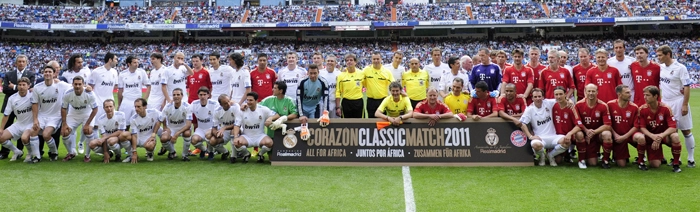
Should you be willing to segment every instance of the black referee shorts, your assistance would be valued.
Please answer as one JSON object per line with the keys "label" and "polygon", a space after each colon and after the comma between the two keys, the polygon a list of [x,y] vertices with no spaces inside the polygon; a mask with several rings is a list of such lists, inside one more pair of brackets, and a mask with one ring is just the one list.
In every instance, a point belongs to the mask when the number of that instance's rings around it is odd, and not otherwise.
{"label": "black referee shorts", "polygon": [[363,99],[351,100],[343,98],[341,102],[342,113],[342,117],[345,118],[362,118],[364,106],[363,108]]}
{"label": "black referee shorts", "polygon": [[376,118],[374,114],[381,104],[383,100],[383,98],[381,99],[377,99],[367,98],[367,106],[368,118]]}

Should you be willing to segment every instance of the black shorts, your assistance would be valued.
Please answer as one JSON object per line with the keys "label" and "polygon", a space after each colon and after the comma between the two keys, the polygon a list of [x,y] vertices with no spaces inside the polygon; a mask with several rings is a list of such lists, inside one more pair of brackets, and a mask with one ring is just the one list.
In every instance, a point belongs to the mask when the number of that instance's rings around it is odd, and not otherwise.
{"label": "black shorts", "polygon": [[368,118],[375,118],[375,115],[374,115],[376,111],[379,107],[384,99],[377,99],[367,98],[367,106]]}
{"label": "black shorts", "polygon": [[413,101],[415,100],[410,100],[412,107],[415,111],[417,104],[421,102],[422,101],[424,100]]}
{"label": "black shorts", "polygon": [[346,99],[342,99],[341,103],[342,113],[342,117],[345,118],[362,118],[364,106],[363,108],[363,101],[362,99],[352,100]]}

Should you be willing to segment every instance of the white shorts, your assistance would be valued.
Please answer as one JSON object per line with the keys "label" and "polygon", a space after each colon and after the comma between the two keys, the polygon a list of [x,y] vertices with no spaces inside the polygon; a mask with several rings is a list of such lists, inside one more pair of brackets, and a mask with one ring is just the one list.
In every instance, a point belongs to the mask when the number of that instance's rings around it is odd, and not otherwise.
{"label": "white shorts", "polygon": [[206,133],[207,131],[211,130],[211,128],[204,130],[206,129],[196,128],[194,132],[193,136],[196,135],[200,137],[204,140],[207,140]]}
{"label": "white shorts", "polygon": [[328,105],[329,111],[329,117],[332,118],[338,118],[336,114],[335,106],[336,108],[335,100],[329,100],[329,107]]}
{"label": "white shorts", "polygon": [[[89,115],[85,116],[81,115],[78,115],[68,114],[66,118],[66,123],[68,128],[69,128],[73,131],[71,132],[75,132],[78,127],[85,124],[87,121],[89,117]],[[93,118],[93,122],[94,122],[96,118]]]}
{"label": "white shorts", "polygon": [[229,143],[227,142],[231,141],[232,137],[231,139],[231,130],[226,130],[225,132],[224,130],[223,136],[224,144]]}
{"label": "white shorts", "polygon": [[[129,125],[132,119],[132,117],[135,113],[135,109],[133,103],[136,100],[132,101],[128,100],[123,100],[125,104],[121,104],[118,110],[119,111],[124,113],[125,115],[127,125]],[[131,104],[127,104],[130,102],[131,102]],[[159,108],[158,111],[160,111]]]}
{"label": "white shorts", "polygon": [[137,147],[144,147],[144,146],[146,142],[150,136],[151,135],[145,136],[139,136],[137,133]]}
{"label": "white shorts", "polygon": [[47,127],[53,127],[54,129],[54,131],[52,133],[52,134],[57,132],[59,129],[60,124],[61,126],[61,117],[40,117],[42,116],[38,117],[39,123],[41,129],[45,129]]}
{"label": "white shorts", "polygon": [[545,149],[551,149],[555,147],[558,143],[558,141],[565,137],[565,135],[550,135],[546,136],[538,136],[541,138]]}
{"label": "white shorts", "polygon": [[[183,129],[181,128],[185,126],[183,125],[181,126],[168,126],[170,131],[170,135],[171,137],[175,137],[176,136],[175,134],[178,130]],[[163,128],[159,129],[159,135],[162,134],[162,129]]]}
{"label": "white shorts", "polygon": [[[90,126],[96,126],[97,124],[97,118],[106,113],[105,112],[102,104],[101,102],[96,104],[98,104],[97,110],[98,109],[97,113],[93,119],[90,124]],[[89,117],[89,114],[88,115]],[[128,117],[127,118],[128,120]]]}
{"label": "white shorts", "polygon": [[261,134],[250,136],[251,135],[247,135],[243,134],[245,135],[241,135],[247,142],[248,143],[247,147],[260,147],[260,143],[267,135],[265,134]]}
{"label": "white shorts", "polygon": [[681,111],[683,104],[683,100],[681,97],[680,99],[674,100],[662,100],[662,103],[663,102],[671,108],[674,117],[677,123],[677,129],[682,130],[689,130],[693,128],[692,117],[691,111],[689,105],[688,108],[688,114],[684,116],[683,116]]}
{"label": "white shorts", "polygon": [[164,98],[159,96],[158,97],[154,96],[153,97],[149,97],[148,102],[147,109],[154,109],[158,111],[161,111],[163,106],[164,106]]}
{"label": "white shorts", "polygon": [[32,124],[28,125],[22,125],[18,123],[15,123],[6,129],[4,130],[11,133],[12,137],[11,139],[16,141],[20,139],[24,131],[24,130],[29,129],[32,127]]}

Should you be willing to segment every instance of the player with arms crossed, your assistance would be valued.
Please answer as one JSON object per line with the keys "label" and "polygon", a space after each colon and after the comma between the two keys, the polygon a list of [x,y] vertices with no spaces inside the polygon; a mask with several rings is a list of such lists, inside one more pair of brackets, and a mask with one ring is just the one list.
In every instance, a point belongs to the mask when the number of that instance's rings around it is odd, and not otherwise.
{"label": "player with arms crossed", "polygon": [[695,168],[694,154],[695,142],[694,137],[691,131],[693,125],[691,112],[689,108],[690,88],[692,81],[685,65],[672,58],[672,50],[669,46],[663,45],[656,50],[661,69],[660,78],[661,101],[668,105],[673,113],[677,125],[677,129],[681,130],[685,139],[685,143],[688,154],[688,167]]}
{"label": "player with arms crossed", "polygon": [[582,129],[585,135],[585,141],[576,143],[579,154],[579,167],[583,167],[587,161],[589,165],[596,166],[598,161],[598,151],[600,150],[601,142],[604,150],[602,167],[606,169],[610,168],[609,158],[613,147],[610,116],[608,112],[607,104],[597,98],[598,92],[597,86],[594,84],[587,84],[585,90],[587,99],[578,101],[575,107],[583,122]]}
{"label": "player with arms crossed", "polygon": [[[23,155],[23,151],[14,146],[11,140],[16,140],[21,139],[24,130],[28,129],[39,130],[39,123],[36,122],[32,123],[32,111],[31,94],[29,91],[30,83],[30,79],[26,77],[22,77],[17,82],[16,89],[17,87],[18,92],[9,97],[7,106],[4,112],[4,116],[0,125],[0,143],[6,148],[13,151],[14,154],[10,161],[15,161]],[[38,138],[32,142],[32,146],[37,147],[30,150],[32,150],[29,154],[35,157],[27,162],[39,162],[39,157]],[[5,126],[11,113],[15,114],[17,121],[5,130]]]}
{"label": "player with arms crossed", "polygon": [[235,125],[233,130],[234,142],[233,154],[231,159],[231,163],[235,163],[238,156],[242,156],[244,164],[245,162],[246,164],[251,156],[247,149],[248,146],[254,146],[261,147],[261,150],[258,155],[258,163],[264,163],[264,154],[272,149],[273,143],[272,138],[266,135],[263,128],[272,124],[272,122],[279,118],[280,116],[268,108],[257,103],[258,96],[256,92],[251,92],[247,94],[247,101],[248,109],[241,112],[240,116],[236,118]]}
{"label": "player with arms crossed", "polygon": [[391,93],[391,96],[386,97],[381,103],[374,113],[375,117],[384,119],[392,123],[393,125],[398,126],[402,123],[402,121],[412,117],[413,112],[413,108],[408,98],[401,95],[401,91],[402,87],[398,81],[395,81],[390,84],[389,88]]}
{"label": "player with arms crossed", "polygon": [[[107,99],[103,103],[103,108],[105,113],[96,120],[97,126],[100,131],[102,137],[89,141],[88,147],[97,153],[104,153],[103,163],[109,163],[110,158],[111,154],[116,154],[115,161],[120,161],[121,156],[119,143],[126,141],[129,138],[123,136],[124,132],[126,129],[126,118],[124,113],[120,111],[115,111],[114,100]],[[90,162],[90,157],[87,153],[84,162]],[[113,153],[110,154],[110,149]]]}
{"label": "player with arms crossed", "polygon": [[413,117],[417,119],[429,119],[428,126],[434,126],[441,119],[445,119],[452,118],[454,115],[446,105],[438,100],[438,93],[436,89],[429,89],[427,93],[429,98],[419,103],[413,112]]}
{"label": "player with arms crossed", "polygon": [[[209,141],[209,145],[213,147],[216,151],[222,154],[221,159],[225,160],[229,159],[230,152],[226,149],[225,145],[231,141],[231,132],[234,127],[236,117],[240,115],[240,106],[236,104],[232,105],[230,104],[231,100],[226,94],[218,96],[218,102],[220,106],[215,111],[213,117],[214,122],[211,130],[207,132],[207,140]],[[210,153],[208,158],[211,162],[214,157],[214,153]]]}
{"label": "player with arms crossed", "polygon": [[519,120],[527,106],[526,101],[523,97],[517,97],[521,94],[516,94],[516,85],[512,83],[508,83],[504,86],[504,92],[505,96],[500,96],[497,101],[498,107],[498,113],[501,118],[515,122],[515,121]]}
{"label": "player with arms crossed", "polygon": [[649,165],[653,168],[657,168],[662,164],[663,156],[662,143],[671,146],[673,158],[673,172],[681,172],[680,165],[680,156],[682,149],[679,136],[676,129],[677,124],[672,112],[671,108],[664,103],[658,101],[658,97],[660,93],[659,89],[654,86],[647,86],[643,92],[647,103],[639,107],[639,119],[637,127],[641,133],[636,133],[633,138],[637,145],[638,156],[637,161],[639,170],[648,170],[643,160],[645,152],[648,152],[648,157]]}
{"label": "player with arms crossed", "polygon": [[49,157],[51,161],[57,161],[58,155],[56,142],[53,138],[52,135],[59,130],[61,119],[60,115],[61,101],[66,91],[71,88],[70,84],[61,81],[57,81],[55,77],[56,71],[53,67],[47,66],[43,68],[44,81],[34,86],[34,90],[32,98],[34,122],[38,122],[41,131],[37,131],[31,134],[30,141],[34,139],[38,139],[39,133],[44,138],[49,148]]}
{"label": "player with arms crossed", "polygon": [[161,124],[159,120],[160,115],[158,111],[153,109],[147,109],[147,101],[141,97],[135,100],[134,105],[136,112],[133,116],[129,125],[131,126],[130,132],[131,130],[130,136],[126,136],[130,133],[126,132],[122,133],[124,137],[128,137],[127,142],[122,142],[122,146],[126,149],[129,155],[123,162],[134,164],[138,162],[138,156],[136,148],[139,147],[143,147],[146,149],[147,161],[153,161],[153,151],[156,145],[156,136]]}
{"label": "player with arms crossed", "polygon": [[[533,103],[526,108],[525,111],[518,121],[513,122],[524,131],[531,143],[535,155],[539,156],[539,166],[544,166],[546,162],[545,153],[545,149],[555,149],[548,154],[547,155],[551,166],[558,166],[555,160],[555,156],[565,152],[570,144],[568,139],[563,135],[557,134],[552,120],[552,115],[551,111],[554,104],[556,103],[555,100],[545,100],[543,97],[543,90],[536,88],[532,91]],[[532,124],[532,134],[527,125]]]}
{"label": "player with arms crossed", "polygon": [[[65,162],[74,158],[77,154],[75,144],[76,129],[82,125],[83,135],[81,138],[81,142],[85,142],[82,140],[94,139],[93,131],[93,127],[90,127],[92,122],[98,111],[98,106],[95,101],[95,97],[92,92],[88,92],[84,91],[84,79],[79,76],[75,76],[72,82],[73,88],[66,91],[63,97],[61,106],[62,132],[62,139],[68,152],[67,156],[62,160]],[[71,109],[67,110],[70,105]],[[90,149],[88,149],[88,154],[89,154]]]}
{"label": "player with arms crossed", "polygon": [[[554,90],[557,103],[552,106],[552,113],[554,120],[555,132],[560,135],[565,135],[564,139],[570,144],[572,140],[578,142],[585,142],[584,135],[581,131],[582,123],[578,115],[573,107],[573,102],[570,102],[566,95],[566,88],[559,86]],[[572,145],[569,145],[570,154],[569,155],[569,159],[571,160],[575,158],[575,152],[571,150]],[[588,168],[579,164],[579,168],[583,169]],[[559,162],[561,158],[558,157],[554,159]]]}
{"label": "player with arms crossed", "polygon": [[467,110],[467,116],[471,118],[476,121],[480,120],[482,118],[498,117],[498,107],[497,102],[495,98],[489,95],[488,87],[487,83],[483,81],[479,81],[475,86],[475,93],[477,97],[470,100],[468,109]]}
{"label": "player with arms crossed", "polygon": [[619,85],[615,88],[618,98],[607,103],[612,122],[612,130],[614,142],[613,145],[613,155],[617,165],[621,167],[625,167],[630,155],[629,154],[629,148],[627,147],[627,143],[634,143],[633,139],[633,135],[637,132],[638,106],[631,101],[631,89],[625,85]]}
{"label": "player with arms crossed", "polygon": [[184,141],[182,148],[183,161],[189,161],[188,154],[191,138],[192,113],[190,110],[191,105],[183,101],[183,89],[177,88],[172,91],[173,98],[172,96],[173,101],[165,106],[159,118],[160,122],[163,123],[163,131],[160,139],[162,144],[169,153],[167,158],[171,160],[177,157],[174,145],[176,142],[178,137],[182,136]]}

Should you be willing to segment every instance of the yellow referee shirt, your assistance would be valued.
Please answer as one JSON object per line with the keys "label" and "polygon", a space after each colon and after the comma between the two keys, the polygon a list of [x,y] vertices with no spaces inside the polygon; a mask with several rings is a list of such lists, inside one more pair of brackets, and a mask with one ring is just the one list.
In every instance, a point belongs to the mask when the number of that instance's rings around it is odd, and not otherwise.
{"label": "yellow referee shirt", "polygon": [[393,96],[387,96],[382,102],[379,107],[378,110],[384,113],[390,117],[397,117],[401,115],[413,110],[412,106],[408,98],[404,97],[405,96],[400,96],[400,100],[397,102],[394,101]]}
{"label": "yellow referee shirt", "polygon": [[453,95],[455,94],[451,93],[445,97],[444,102],[453,113],[456,114],[462,113],[466,115],[468,106],[468,102],[469,102],[471,97],[469,95],[461,93],[458,97]]}
{"label": "yellow referee shirt", "polygon": [[364,84],[366,88],[366,93],[368,98],[377,99],[382,99],[389,96],[389,84],[395,80],[392,73],[388,70],[383,67],[383,66],[379,69],[374,69],[371,65],[363,69],[364,77]]}
{"label": "yellow referee shirt", "polygon": [[336,89],[336,98],[354,100],[361,99],[363,96],[362,91],[362,87],[364,79],[364,74],[360,71],[356,71],[352,73],[345,71],[339,74],[337,78]]}
{"label": "yellow referee shirt", "polygon": [[420,70],[417,72],[410,71],[402,73],[402,84],[406,89],[409,98],[414,101],[420,101],[426,99],[426,95],[430,80],[429,74],[425,70]]}

